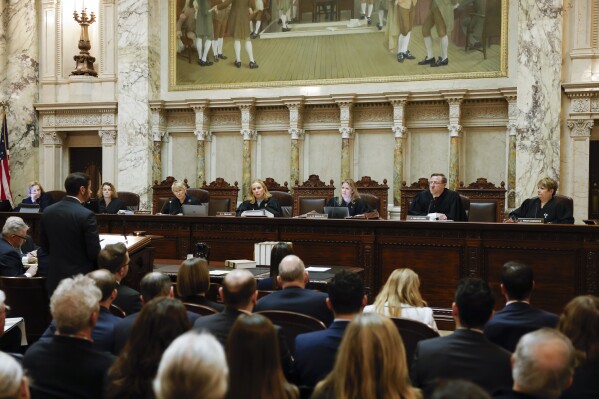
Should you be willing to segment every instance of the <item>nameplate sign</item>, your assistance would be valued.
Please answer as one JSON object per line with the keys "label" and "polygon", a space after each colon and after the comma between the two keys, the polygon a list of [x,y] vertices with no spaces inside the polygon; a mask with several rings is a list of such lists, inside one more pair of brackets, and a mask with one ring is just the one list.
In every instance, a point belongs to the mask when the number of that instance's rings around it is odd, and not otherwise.
{"label": "nameplate sign", "polygon": [[151,215],[151,211],[147,210],[136,210],[132,212],[134,213],[132,214],[139,215]]}
{"label": "nameplate sign", "polygon": [[218,212],[217,211],[216,216],[221,217],[235,217],[236,215],[236,213],[234,212]]}
{"label": "nameplate sign", "polygon": [[428,221],[430,220],[428,216],[422,215],[424,216],[418,215],[407,215],[407,220],[412,221]]}
{"label": "nameplate sign", "polygon": [[517,219],[518,223],[539,224],[543,224],[544,223],[544,219],[542,218],[519,218]]}
{"label": "nameplate sign", "polygon": [[306,218],[313,219],[328,219],[328,214],[311,213],[307,213],[306,216]]}

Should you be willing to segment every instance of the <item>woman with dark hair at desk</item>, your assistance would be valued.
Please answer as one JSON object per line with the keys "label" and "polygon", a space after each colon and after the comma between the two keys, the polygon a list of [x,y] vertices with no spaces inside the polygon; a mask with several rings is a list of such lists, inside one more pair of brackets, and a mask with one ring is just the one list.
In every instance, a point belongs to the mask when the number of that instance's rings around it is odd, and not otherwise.
{"label": "woman with dark hair at desk", "polygon": [[160,212],[161,214],[165,214],[172,215],[182,214],[182,205],[201,205],[200,201],[186,193],[187,188],[183,182],[179,181],[175,181],[171,187],[171,189],[175,197],[171,198],[165,203]]}
{"label": "woman with dark hair at desk", "polygon": [[288,255],[293,255],[295,254],[291,246],[284,242],[279,242],[271,249],[270,264],[270,276],[267,278],[257,280],[257,290],[276,290],[280,288],[277,283],[277,277],[279,274],[279,265],[282,259]]}
{"label": "woman with dark hair at desk", "polygon": [[557,181],[549,177],[543,177],[537,184],[537,197],[526,199],[521,206],[510,213],[510,218],[506,222],[514,221],[518,218],[543,218],[545,223],[564,224],[574,224],[573,210],[562,202],[558,202],[554,197],[558,188]]}
{"label": "woman with dark hair at desk", "polygon": [[349,211],[350,216],[360,215],[365,213],[372,212],[372,209],[368,203],[361,199],[357,189],[355,183],[352,179],[347,179],[342,182],[341,189],[341,199],[335,197],[330,200],[327,206],[334,207],[347,207]]}
{"label": "woman with dark hair at desk", "polygon": [[264,209],[272,213],[275,217],[282,216],[282,209],[277,199],[270,194],[264,182],[260,179],[255,179],[250,186],[250,191],[247,195],[245,201],[237,208],[236,215],[239,216],[245,211],[252,210],[259,210]]}
{"label": "woman with dark hair at desk", "polygon": [[117,214],[119,210],[127,210],[127,206],[122,200],[118,199],[117,193],[115,187],[112,183],[108,182],[104,182],[101,187],[97,192],[98,204],[98,209],[99,213],[110,214]]}
{"label": "woman with dark hair at desk", "polygon": [[224,305],[218,303],[205,298],[210,286],[210,280],[208,264],[206,260],[202,258],[191,258],[182,262],[178,270],[177,279],[177,293],[181,302],[188,303],[197,304],[210,307],[218,311],[224,310]]}
{"label": "woman with dark hair at desk", "polygon": [[[52,204],[53,201],[49,195],[45,193],[40,183],[36,181],[31,181],[28,185],[27,191],[28,197],[22,200],[21,204],[31,205],[35,204],[39,205],[39,211],[43,212],[46,207]],[[15,212],[18,212],[20,210],[20,206],[15,207]]]}

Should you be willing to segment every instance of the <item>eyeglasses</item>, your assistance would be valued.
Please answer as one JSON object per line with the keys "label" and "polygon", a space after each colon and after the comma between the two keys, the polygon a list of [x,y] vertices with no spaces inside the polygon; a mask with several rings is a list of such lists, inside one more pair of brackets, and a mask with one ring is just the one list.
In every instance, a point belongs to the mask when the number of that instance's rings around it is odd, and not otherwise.
{"label": "eyeglasses", "polygon": [[15,234],[12,235],[15,236],[23,240],[27,240],[27,237],[25,237]]}

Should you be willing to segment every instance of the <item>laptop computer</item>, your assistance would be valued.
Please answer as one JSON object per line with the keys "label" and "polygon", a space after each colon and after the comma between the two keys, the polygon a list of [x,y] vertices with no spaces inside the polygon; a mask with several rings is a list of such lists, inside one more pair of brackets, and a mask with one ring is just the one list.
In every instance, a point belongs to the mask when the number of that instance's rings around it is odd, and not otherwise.
{"label": "laptop computer", "polygon": [[182,211],[183,215],[194,216],[199,216],[204,217],[208,216],[208,206],[203,204],[199,205],[182,204]]}
{"label": "laptop computer", "polygon": [[22,203],[20,204],[19,205],[19,212],[22,213],[38,213],[40,210],[40,205],[38,204],[26,204]]}
{"label": "laptop computer", "polygon": [[329,219],[343,219],[349,216],[349,209],[346,207],[331,207],[325,206],[323,212],[327,214]]}

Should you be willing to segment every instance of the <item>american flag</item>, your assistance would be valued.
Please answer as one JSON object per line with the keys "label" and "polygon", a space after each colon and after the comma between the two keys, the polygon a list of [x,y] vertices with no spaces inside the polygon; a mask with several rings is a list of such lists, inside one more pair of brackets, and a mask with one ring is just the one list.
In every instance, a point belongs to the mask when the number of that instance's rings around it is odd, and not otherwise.
{"label": "american flag", "polygon": [[0,200],[8,200],[13,207],[13,201],[10,186],[10,178],[9,155],[9,148],[8,133],[6,113],[2,112],[2,127],[0,141]]}

